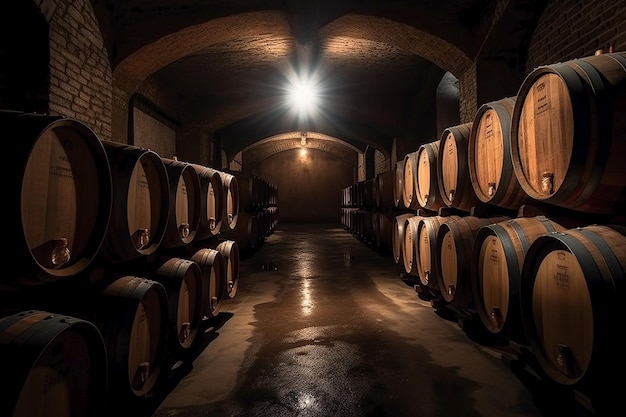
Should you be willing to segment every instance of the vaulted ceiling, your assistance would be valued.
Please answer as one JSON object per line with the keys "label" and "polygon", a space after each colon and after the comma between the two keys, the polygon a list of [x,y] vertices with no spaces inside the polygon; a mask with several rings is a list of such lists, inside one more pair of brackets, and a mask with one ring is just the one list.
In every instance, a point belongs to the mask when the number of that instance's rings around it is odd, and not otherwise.
{"label": "vaulted ceiling", "polygon": [[[326,146],[340,146],[339,153],[352,149],[363,151],[369,146],[388,154],[393,139],[407,134],[421,103],[429,103],[444,73],[463,74],[482,53],[518,66],[523,61],[524,47],[533,29],[529,22],[535,21],[546,1],[542,0],[425,0],[402,1],[343,0],[230,0],[226,1],[176,0],[92,0],[107,46],[114,71],[141,80],[154,80],[179,96],[185,108],[186,121],[221,142],[229,155],[255,146],[261,154],[270,154],[269,140],[299,139],[299,132],[313,132],[320,138],[336,138],[340,141],[318,141]],[[320,89],[320,102],[316,112],[307,118],[301,117],[286,105],[286,87],[296,76],[311,76]],[[258,154],[250,158],[258,161]]]}

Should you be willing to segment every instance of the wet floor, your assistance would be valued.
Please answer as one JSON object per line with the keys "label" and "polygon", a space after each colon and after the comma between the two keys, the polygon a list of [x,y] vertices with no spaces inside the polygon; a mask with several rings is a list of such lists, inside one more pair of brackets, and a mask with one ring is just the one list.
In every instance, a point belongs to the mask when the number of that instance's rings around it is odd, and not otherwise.
{"label": "wet floor", "polygon": [[533,373],[497,349],[478,342],[461,329],[456,320],[435,310],[429,301],[420,298],[410,284],[400,277],[401,268],[391,256],[374,251],[339,225],[279,225],[252,256],[240,260],[239,287],[235,298],[223,301],[218,317],[205,322],[205,341],[194,360],[174,371],[167,392],[150,413],[154,417],[246,416],[286,417],[291,416],[379,417],[404,416],[443,417],[484,417],[587,416],[593,414],[569,397],[554,396],[533,378]]}

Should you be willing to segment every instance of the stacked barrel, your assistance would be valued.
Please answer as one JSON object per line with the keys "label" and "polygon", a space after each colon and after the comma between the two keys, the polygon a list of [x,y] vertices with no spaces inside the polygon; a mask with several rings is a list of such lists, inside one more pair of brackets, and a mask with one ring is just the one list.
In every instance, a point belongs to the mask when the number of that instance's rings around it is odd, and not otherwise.
{"label": "stacked barrel", "polygon": [[378,173],[374,178],[358,182],[341,190],[341,221],[345,228],[357,238],[383,255],[388,255],[395,252],[394,231],[396,217],[407,211],[398,196],[398,176],[403,174],[396,168],[384,172]]}
{"label": "stacked barrel", "polygon": [[238,171],[229,172],[236,178],[239,186],[239,213],[236,227],[222,233],[223,237],[236,241],[242,254],[247,255],[252,253],[261,246],[274,230],[278,222],[277,187],[271,183],[256,175]]}
{"label": "stacked barrel", "polygon": [[420,297],[429,300],[435,308],[452,312],[464,329],[481,334],[485,342],[515,352],[533,366],[539,376],[553,385],[589,394],[597,411],[619,398],[619,388],[606,383],[605,376],[626,367],[619,346],[624,333],[613,325],[621,314],[626,272],[626,177],[623,166],[626,147],[626,52],[612,52],[539,67],[526,76],[516,95],[482,103],[472,121],[445,129],[438,139],[424,144],[398,162],[403,174],[396,175],[396,190],[408,211],[394,218],[394,261],[400,266],[402,278],[412,280]]}
{"label": "stacked barrel", "polygon": [[[49,416],[98,415],[147,400],[180,362],[190,361],[202,345],[204,327],[216,319],[222,303],[235,297],[239,280],[239,246],[233,235],[240,221],[240,188],[236,174],[161,156],[149,149],[99,139],[86,125],[72,118],[7,111],[0,111],[0,124],[13,135],[13,163],[17,177],[7,172],[6,206],[13,221],[7,222],[11,258],[17,266],[3,275],[0,285],[0,356],[7,361],[4,376],[12,388],[0,401],[0,414],[16,416],[44,415],[38,407],[45,405]],[[271,208],[265,198],[264,208]]]}

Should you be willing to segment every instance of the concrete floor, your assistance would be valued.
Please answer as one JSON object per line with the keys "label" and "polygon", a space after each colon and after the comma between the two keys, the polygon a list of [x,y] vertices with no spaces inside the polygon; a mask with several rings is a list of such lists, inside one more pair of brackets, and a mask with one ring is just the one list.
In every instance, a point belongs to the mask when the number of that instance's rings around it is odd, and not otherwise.
{"label": "concrete floor", "polygon": [[391,256],[378,253],[354,237],[340,225],[279,225],[251,257],[241,259],[239,285],[235,298],[222,301],[219,317],[205,321],[205,341],[194,360],[173,370],[167,388],[143,408],[146,416],[157,417],[246,416],[328,416],[345,417],[362,416],[487,417],[584,416],[593,415],[585,402],[586,398],[547,390],[531,369],[498,347],[486,345],[463,331],[455,319],[435,310],[430,302],[419,297],[412,286],[400,277],[401,268]]}

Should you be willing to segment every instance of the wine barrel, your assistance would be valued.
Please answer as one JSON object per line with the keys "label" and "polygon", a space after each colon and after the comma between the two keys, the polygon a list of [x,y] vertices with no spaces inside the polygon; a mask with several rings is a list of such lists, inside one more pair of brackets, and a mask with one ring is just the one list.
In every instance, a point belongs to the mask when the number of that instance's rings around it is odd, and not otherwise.
{"label": "wine barrel", "polygon": [[405,223],[408,218],[416,216],[414,215],[416,214],[408,213],[398,215],[394,216],[393,222],[392,239],[392,245],[394,262],[397,264],[403,263],[403,249],[404,235]]}
{"label": "wine barrel", "polygon": [[228,174],[235,176],[237,180],[239,201],[239,212],[256,210],[267,205],[264,195],[265,193],[263,189],[264,185],[263,179],[256,175],[250,173],[239,171],[228,171]]}
{"label": "wine barrel", "polygon": [[225,280],[226,275],[223,271],[224,266],[221,252],[214,249],[203,248],[196,251],[189,259],[199,265],[202,273],[202,294],[203,316],[207,318],[216,317],[220,310],[222,300],[224,299],[227,287],[227,283]]}
{"label": "wine barrel", "polygon": [[173,159],[161,158],[166,168],[168,179],[170,199],[169,215],[165,234],[161,243],[161,248],[166,249],[180,248],[194,241],[200,222],[201,198],[200,180],[197,172],[189,163]]}
{"label": "wine barrel", "polygon": [[438,160],[440,140],[427,143],[421,145],[417,152],[417,174],[414,176],[416,189],[416,194],[419,206],[428,210],[435,211],[444,206],[439,190],[438,177],[437,168],[438,170]]}
{"label": "wine barrel", "polygon": [[402,201],[407,209],[418,209],[420,206],[417,197],[417,151],[414,152],[411,152],[404,155],[404,165],[402,169],[402,174],[403,178],[402,185]]}
{"label": "wine barrel", "polygon": [[258,211],[243,211],[238,214],[237,224],[234,229],[220,232],[220,237],[230,240],[236,241],[240,251],[243,253],[249,253],[257,248],[261,241],[265,238],[265,233],[262,229],[261,218],[262,212]]}
{"label": "wine barrel", "polygon": [[45,417],[104,416],[108,377],[107,354],[103,339],[97,327],[89,321],[39,310],[27,310],[0,318],[0,356],[2,364],[2,395],[0,395],[0,415],[9,417]]}
{"label": "wine barrel", "polygon": [[481,227],[476,235],[473,248],[471,276],[475,307],[482,323],[488,331],[505,339],[521,343],[527,343],[524,332],[521,316],[520,284],[521,280],[521,272],[525,256],[531,244],[539,237],[547,233],[558,232],[565,230],[563,226],[543,216],[536,216],[511,219]]}
{"label": "wine barrel", "polygon": [[352,198],[351,186],[350,186],[343,188],[341,191],[342,195],[341,198],[341,202],[342,208],[347,208],[351,206],[352,202],[351,198]]}
{"label": "wine barrel", "polygon": [[238,289],[240,256],[239,248],[236,242],[232,240],[226,240],[221,239],[210,243],[210,248],[219,251],[222,255],[224,267],[223,270],[224,275],[223,280],[226,284],[225,299],[231,299],[235,298]]}
{"label": "wine barrel", "polygon": [[136,259],[155,253],[159,248],[165,234],[169,216],[170,200],[169,180],[165,166],[160,156],[152,150],[110,141],[102,141],[111,165],[113,189],[113,207],[110,221],[102,248],[102,255],[105,261],[116,264]]}
{"label": "wine barrel", "polygon": [[372,216],[374,239],[374,249],[381,253],[388,253],[392,245],[392,233],[393,217],[389,212],[379,211],[375,211]]}
{"label": "wine barrel", "polygon": [[441,225],[449,221],[459,219],[458,215],[444,216],[435,215],[433,216],[420,216],[416,229],[416,237],[414,241],[415,251],[415,259],[417,274],[419,277],[419,285],[433,296],[440,296],[439,279],[439,266],[437,246],[437,234]]}
{"label": "wine barrel", "polygon": [[374,184],[373,189],[375,208],[381,210],[387,210],[395,207],[394,195],[395,177],[395,170],[389,170],[377,174],[374,179]]}
{"label": "wine barrel", "polygon": [[624,210],[626,199],[626,178],[623,167],[626,150],[626,52],[591,56],[555,64],[538,67],[527,76],[520,87],[511,122],[511,150],[514,172],[526,193],[535,199],[562,207],[590,213],[614,215],[618,209]]}
{"label": "wine barrel", "polygon": [[202,273],[198,264],[190,260],[175,257],[167,259],[162,259],[162,263],[157,267],[152,279],[162,284],[168,295],[168,302],[169,312],[168,316],[169,330],[169,338],[172,348],[172,352],[180,354],[188,351],[201,339],[202,333],[199,331],[203,316],[203,292]]}
{"label": "wine barrel", "polygon": [[420,207],[417,195],[417,187],[416,183],[417,179],[417,151],[413,152],[407,153],[404,158],[403,170],[402,195],[402,199],[404,206],[408,209],[417,209]]}
{"label": "wine barrel", "polygon": [[511,156],[511,119],[517,97],[507,97],[502,99],[486,103],[480,106],[474,118],[468,146],[468,162],[470,178],[476,195],[482,202],[508,209],[517,209],[522,205],[535,201],[524,192],[514,171]]}
{"label": "wine barrel", "polygon": [[404,160],[396,162],[394,180],[393,194],[394,202],[394,207],[400,209],[405,209],[406,207],[404,204],[403,194],[404,174]]}
{"label": "wine barrel", "polygon": [[[598,387],[603,390],[611,389],[606,382],[606,376],[624,369],[623,348],[623,334],[619,319],[623,317],[623,304],[626,288],[626,227],[606,225],[590,225],[541,236],[534,241],[528,250],[522,269],[521,288],[524,325],[529,343],[543,371],[552,381],[565,386],[575,386]],[[613,395],[623,395],[623,390],[617,386],[613,390]]]}
{"label": "wine barrel", "polygon": [[463,308],[474,309],[473,294],[470,277],[472,258],[472,253],[475,236],[480,227],[506,220],[506,217],[497,217],[485,218],[468,215],[448,220],[440,225],[436,237],[436,247],[438,266],[439,289],[443,299],[448,302]]}
{"label": "wine barrel", "polygon": [[224,190],[221,177],[218,171],[212,168],[197,164],[192,164],[199,177],[200,183],[200,212],[201,212],[199,225],[194,242],[202,242],[217,235],[220,231],[222,227],[222,221],[224,214]]}
{"label": "wine barrel", "polygon": [[[0,123],[5,131],[11,132],[11,163],[2,164],[4,179],[9,179],[3,187],[5,217],[11,220],[4,223],[4,233],[10,237],[11,262],[20,266],[3,275],[0,282],[10,286],[29,286],[53,282],[77,276],[91,266],[101,249],[111,215],[112,199],[111,173],[108,158],[101,142],[91,129],[78,120],[59,116],[49,116],[11,111],[0,111]],[[22,176],[15,179],[16,171]]]}
{"label": "wine barrel", "polygon": [[466,211],[470,211],[471,208],[481,203],[475,192],[470,179],[469,173],[467,149],[471,132],[472,122],[446,128],[442,133],[440,141],[439,152],[437,160],[437,174],[439,193],[444,205]]}
{"label": "wine barrel", "polygon": [[161,283],[146,278],[134,276],[112,277],[114,281],[102,290],[97,311],[93,320],[102,334],[107,350],[109,377],[108,396],[112,404],[123,404],[127,401],[141,401],[151,396],[164,374],[164,368],[167,357],[168,327],[168,300],[166,290]]}
{"label": "wine barrel", "polygon": [[224,198],[223,203],[223,208],[222,225],[220,230],[224,231],[229,230],[234,230],[236,226],[240,207],[240,195],[238,182],[236,177],[232,174],[222,171],[218,171],[221,178]]}
{"label": "wine barrel", "polygon": [[409,217],[405,220],[404,231],[404,235],[402,247],[402,260],[405,272],[418,278],[419,274],[417,268],[418,267],[416,251],[417,250],[416,246],[417,244],[418,234],[417,230],[418,224],[422,216],[414,215]]}

